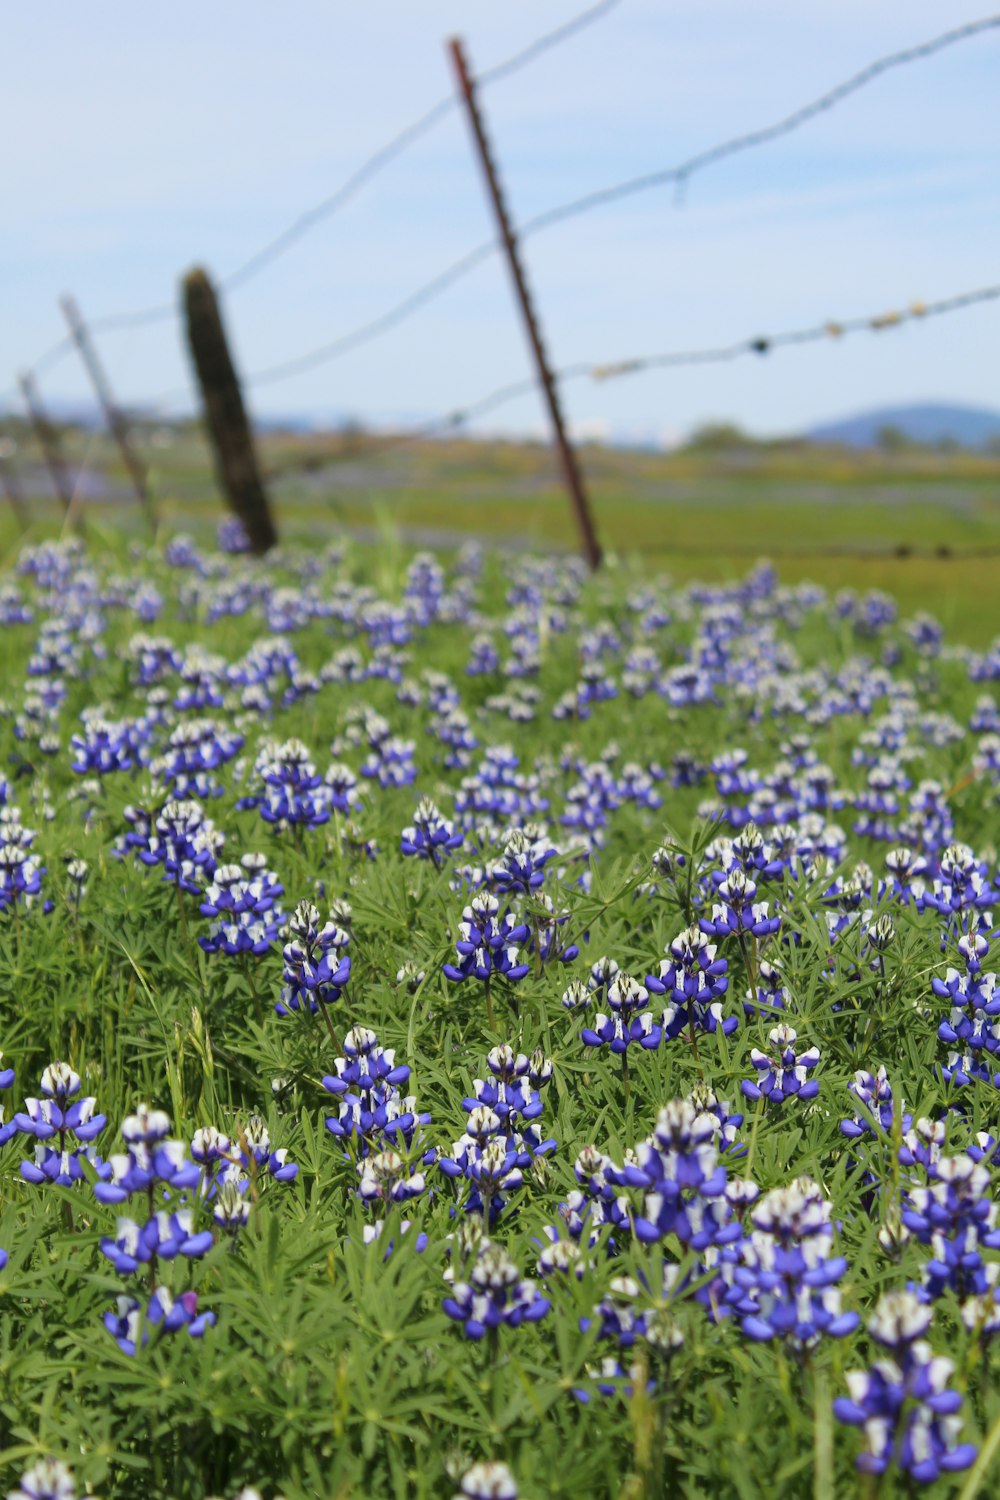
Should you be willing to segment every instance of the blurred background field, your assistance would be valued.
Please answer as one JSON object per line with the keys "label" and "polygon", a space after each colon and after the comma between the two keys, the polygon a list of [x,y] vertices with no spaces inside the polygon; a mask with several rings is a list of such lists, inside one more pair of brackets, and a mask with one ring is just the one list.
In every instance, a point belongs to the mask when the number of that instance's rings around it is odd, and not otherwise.
{"label": "blurred background field", "polygon": [[[636,576],[670,574],[679,581],[729,579],[744,573],[760,555],[772,559],[785,583],[809,579],[828,588],[885,589],[896,595],[905,614],[922,609],[938,615],[952,637],[982,647],[1000,632],[1000,454],[902,446],[898,451],[824,448],[814,444],[735,442],[709,435],[673,452],[632,450],[587,444],[580,451],[601,539],[614,560]],[[266,431],[257,440],[282,535],[289,542],[324,545],[339,538],[448,549],[470,539],[522,550],[575,550],[576,537],[552,453],[544,443],[463,439],[403,443],[361,432],[310,433]],[[224,512],[206,444],[197,427],[186,424],[141,434],[165,531],[185,530],[206,541]],[[109,438],[100,432],[66,428],[63,447],[75,475],[84,517],[116,534],[143,539],[142,521]],[[41,470],[29,465],[20,478],[32,519],[28,539],[58,533],[63,519]],[[19,533],[4,514],[4,550],[9,558]]]}
{"label": "blurred background field", "polygon": [[[957,639],[982,647],[1000,633],[994,571],[1000,559],[1000,418],[992,353],[1000,300],[995,259],[997,140],[991,109],[1000,16],[946,16],[930,0],[748,11],[735,0],[663,8],[653,0],[553,0],[525,10],[389,0],[377,20],[358,10],[343,27],[317,2],[301,6],[293,58],[278,77],[270,28],[227,0],[206,11],[181,0],[166,20],[115,3],[119,45],[111,48],[85,17],[68,19],[56,42],[29,7],[10,26],[11,83],[0,109],[17,141],[7,192],[19,230],[0,245],[0,308],[8,360],[0,369],[0,481],[23,495],[30,541],[67,525],[42,461],[46,418],[60,430],[78,518],[110,549],[150,537],[142,521],[208,541],[223,510],[199,416],[240,403],[205,394],[204,322],[189,303],[192,271],[214,293],[255,431],[274,516],[251,546],[353,539],[396,549],[483,544],[544,551],[581,547],[549,441],[558,426],[531,350],[542,348],[586,480],[598,539],[609,562],[636,577],[729,580],[768,556],[784,581],[893,592],[905,614],[926,609]],[[133,425],[136,490],[105,428]],[[73,130],[23,131],[41,99]],[[18,537],[11,507],[0,519],[0,543],[10,560]],[[599,552],[584,523],[584,552]]]}

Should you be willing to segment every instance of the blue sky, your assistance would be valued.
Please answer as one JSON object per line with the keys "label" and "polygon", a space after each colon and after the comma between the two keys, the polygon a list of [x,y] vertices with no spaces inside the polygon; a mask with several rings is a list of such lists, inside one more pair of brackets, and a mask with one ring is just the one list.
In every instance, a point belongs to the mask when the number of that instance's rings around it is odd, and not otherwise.
{"label": "blue sky", "polygon": [[[69,289],[91,317],[170,300],[183,269],[199,261],[220,277],[332,189],[375,147],[452,87],[443,39],[460,32],[475,66],[489,66],[575,13],[583,1],[376,0],[368,5],[300,0],[293,6],[175,0],[168,8],[102,0],[101,6],[12,7],[5,18],[5,75],[0,121],[8,145],[0,170],[5,232],[0,237],[0,389],[64,331],[55,299]],[[670,189],[650,192],[535,237],[525,250],[555,364],[704,345],[929,299],[1000,280],[1000,125],[995,107],[1000,31],[891,74],[790,138],[710,169],[692,181],[681,204]],[[813,0],[809,6],[753,0],[623,0],[602,20],[483,96],[512,211],[521,219],[575,194],[673,162],[730,134],[768,123],[885,52],[920,42],[981,13],[925,0]],[[249,372],[293,356],[370,318],[493,231],[463,118],[456,112],[352,202],[226,304],[240,364]],[[999,405],[1000,304],[911,328],[707,370],[668,371],[602,385],[578,382],[565,393],[573,422],[621,434],[671,436],[709,418],[732,418],[761,433],[781,432],[870,405],[931,398]],[[499,258],[358,354],[251,396],[258,414],[347,413],[382,422],[432,417],[528,373],[526,348]],[[177,326],[169,325],[104,336],[100,348],[120,398],[139,401],[186,384],[188,365]],[[84,397],[86,380],[72,359],[44,374],[43,390],[54,401]],[[538,431],[541,411],[531,395],[484,421],[490,430]]]}

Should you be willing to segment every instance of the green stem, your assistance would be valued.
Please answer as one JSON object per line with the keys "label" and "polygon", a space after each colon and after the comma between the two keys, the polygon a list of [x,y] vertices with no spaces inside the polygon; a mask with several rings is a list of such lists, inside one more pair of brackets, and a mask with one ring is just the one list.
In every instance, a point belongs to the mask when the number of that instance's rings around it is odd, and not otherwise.
{"label": "green stem", "polygon": [[252,959],[248,957],[245,961],[245,968],[254,1008],[255,1015],[258,1025],[263,1026],[264,1022],[264,1016],[261,998],[256,983]]}
{"label": "green stem", "polygon": [[337,1034],[329,1014],[328,1006],[320,1001],[319,1008],[335,1049],[339,1053],[341,1048]]}

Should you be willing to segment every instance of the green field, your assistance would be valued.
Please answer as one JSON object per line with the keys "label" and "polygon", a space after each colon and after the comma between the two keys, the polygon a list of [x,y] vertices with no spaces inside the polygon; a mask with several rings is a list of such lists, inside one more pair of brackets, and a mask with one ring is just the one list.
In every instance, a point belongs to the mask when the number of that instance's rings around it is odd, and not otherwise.
{"label": "green field", "polygon": [[[774,560],[784,582],[812,579],[825,587],[884,588],[896,594],[904,611],[928,609],[970,644],[985,645],[1000,631],[1000,598],[991,583],[1000,549],[1000,460],[998,456],[927,451],[859,454],[787,444],[726,451],[635,452],[586,445],[581,452],[600,535],[610,558],[623,568],[645,575],[669,573],[679,581],[733,579],[761,554]],[[574,548],[576,540],[551,451],[540,445],[462,440],[401,444],[358,436],[266,434],[260,441],[262,465],[273,474],[272,495],[282,535],[290,541],[328,540],[340,534],[447,547],[467,536],[524,549]],[[222,510],[201,436],[189,429],[169,433],[170,447],[144,442],[165,526],[206,536]],[[141,523],[107,438],[69,433],[66,453],[115,489],[114,502],[87,502],[83,511],[113,532],[137,533]],[[61,519],[52,502],[29,495],[37,535],[51,535]],[[3,534],[9,548],[17,533],[7,518]],[[25,460],[28,487],[38,461]],[[312,473],[302,466],[324,460]]]}

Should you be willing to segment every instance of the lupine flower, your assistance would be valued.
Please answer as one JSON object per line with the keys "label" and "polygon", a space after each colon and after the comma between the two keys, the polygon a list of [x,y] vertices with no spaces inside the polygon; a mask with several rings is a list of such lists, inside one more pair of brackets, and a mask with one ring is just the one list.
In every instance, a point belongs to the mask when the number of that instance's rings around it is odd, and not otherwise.
{"label": "lupine flower", "polygon": [[732,934],[743,935],[748,934],[756,938],[766,938],[777,932],[781,924],[779,915],[770,916],[768,903],[753,900],[758,890],[755,882],[737,865],[730,869],[717,891],[723,902],[713,904],[711,919],[701,918],[698,924],[702,932],[711,937],[721,938]]}
{"label": "lupine flower", "polygon": [[244,744],[244,736],[233,732],[217,720],[205,718],[182,721],[171,731],[165,753],[156,766],[157,777],[171,798],[175,799],[217,797],[222,795],[224,788],[214,773],[237,755]]}
{"label": "lupine flower", "polygon": [[[566,965],[579,956],[579,943],[573,942],[563,946],[560,940],[560,930],[570,921],[570,914],[567,910],[557,913],[551,898],[545,891],[535,893],[532,917],[532,929],[527,946],[528,953],[537,952],[543,966],[554,958]],[[584,934],[584,941],[588,939],[589,934]]]}
{"label": "lupine flower", "polygon": [[753,1206],[751,1235],[739,1245],[738,1259],[732,1271],[733,1287],[726,1300],[739,1318],[743,1334],[757,1342],[781,1337],[797,1348],[811,1348],[822,1336],[842,1337],[856,1329],[860,1320],[855,1312],[842,1313],[837,1283],[848,1269],[846,1259],[828,1254],[832,1246],[831,1206],[813,1180],[802,1176],[788,1187],[771,1190]]}
{"label": "lupine flower", "polygon": [[159,864],[163,866],[165,880],[192,894],[199,894],[202,882],[211,879],[225,838],[205,816],[198,802],[170,800],[153,820],[146,848],[136,847],[139,860],[149,866]]}
{"label": "lupine flower", "polygon": [[[565,1201],[558,1205],[560,1224],[570,1235],[572,1241],[584,1240],[590,1249],[598,1243],[603,1227],[610,1226],[611,1232],[606,1243],[610,1251],[614,1249],[616,1232],[623,1232],[630,1227],[630,1206],[627,1197],[619,1192],[612,1160],[593,1146],[586,1146],[578,1155],[574,1164],[574,1174],[580,1186],[569,1193]],[[547,1230],[551,1237],[556,1231]]]}
{"label": "lupine flower", "polygon": [[886,913],[882,915],[871,925],[866,930],[865,939],[867,946],[879,955],[883,954],[892,944],[895,940],[896,932],[895,926],[890,915]]}
{"label": "lupine flower", "polygon": [[589,992],[589,999],[593,999],[599,1004],[607,1003],[607,991],[609,986],[618,976],[620,969],[616,960],[606,956],[602,956],[593,963],[587,981],[587,988]]}
{"label": "lupine flower", "polygon": [[23,1474],[18,1489],[8,1492],[7,1500],[76,1500],[76,1488],[71,1470],[62,1462],[53,1458],[47,1458],[39,1461]]}
{"label": "lupine flower", "polygon": [[489,870],[489,880],[492,887],[502,893],[529,893],[542,885],[546,866],[558,852],[538,828],[513,828],[503,835],[501,855]]}
{"label": "lupine flower", "polygon": [[256,807],[264,820],[281,831],[294,827],[316,827],[328,821],[330,814],[329,801],[323,779],[317,772],[305,745],[296,738],[284,742],[266,744],[258,755],[255,765],[256,776],[263,785],[263,792],[240,799],[238,806],[242,808]]}
{"label": "lupine flower", "polygon": [[624,1054],[632,1043],[637,1042],[643,1049],[652,1050],[659,1045],[663,1032],[647,1009],[649,1002],[649,991],[630,975],[619,972],[607,987],[607,1000],[612,1014],[597,1013],[593,1027],[585,1027],[580,1034],[585,1045],[593,1047],[607,1045],[615,1055]]}
{"label": "lupine flower", "polygon": [[[0,1105],[0,1148],[16,1133],[18,1127],[15,1120],[4,1123],[4,1108]],[[4,1066],[3,1053],[0,1051],[0,1090],[6,1090],[13,1086],[15,1079],[15,1069]]]}
{"label": "lupine flower", "polygon": [[251,852],[242,856],[239,864],[217,866],[200,907],[202,915],[217,919],[210,935],[198,937],[199,944],[207,952],[222,952],[231,956],[266,953],[276,940],[282,915],[275,903],[285,890],[273,872],[267,869],[265,856]]}
{"label": "lupine flower", "polygon": [[19,903],[28,906],[41,891],[42,876],[46,874],[46,869],[30,849],[35,834],[22,826],[17,818],[0,820],[0,913],[12,911]]}
{"label": "lupine flower", "polygon": [[967,1156],[940,1157],[925,1164],[926,1185],[911,1187],[905,1195],[901,1222],[921,1243],[931,1246],[932,1258],[925,1267],[925,1295],[934,1300],[950,1288],[960,1297],[986,1291],[985,1266],[981,1250],[1000,1250],[1000,1228],[996,1227],[998,1209],[991,1197],[991,1176],[987,1167]]}
{"label": "lupine flower", "polygon": [[111,1176],[111,1168],[99,1158],[89,1144],[102,1132],[106,1124],[106,1116],[94,1113],[96,1098],[90,1097],[72,1101],[81,1088],[80,1077],[66,1063],[54,1062],[45,1069],[41,1078],[42,1098],[26,1098],[24,1111],[15,1115],[12,1122],[13,1129],[37,1139],[34,1161],[21,1161],[21,1176],[26,1181],[36,1185],[49,1181],[67,1187],[85,1176],[81,1163],[84,1159],[102,1179]]}
{"label": "lupine flower", "polygon": [[403,855],[431,860],[438,868],[449,854],[461,846],[464,837],[460,830],[456,832],[454,825],[443,817],[434,802],[424,797],[418,804],[412,825],[402,829],[400,849]]}
{"label": "lupine flower", "polygon": [[[851,1120],[841,1120],[841,1132],[850,1139],[858,1139],[866,1133],[876,1135],[876,1126],[887,1134],[891,1131],[894,1117],[894,1103],[892,1089],[883,1064],[875,1075],[863,1070],[856,1071],[853,1079],[848,1085],[848,1090],[858,1101],[863,1108]],[[910,1114],[903,1114],[901,1127],[903,1132],[910,1130],[911,1120]]]}
{"label": "lupine flower", "polygon": [[81,902],[87,891],[87,881],[89,873],[89,867],[86,861],[77,857],[70,856],[66,858],[67,898],[70,907],[77,912]]}
{"label": "lupine flower", "polygon": [[127,1152],[110,1156],[111,1178],[94,1185],[95,1196],[102,1204],[121,1204],[132,1194],[147,1194],[155,1190],[157,1184],[176,1191],[198,1187],[200,1175],[197,1165],[189,1160],[182,1142],[168,1139],[171,1119],[164,1113],[141,1103],[123,1122],[121,1131]]}
{"label": "lupine flower", "polygon": [[783,1011],[789,1008],[790,1000],[778,965],[763,959],[757,966],[757,976],[756,993],[748,988],[743,1005],[744,1012],[748,1019],[758,1015],[764,1018],[770,1018],[775,1011]]}
{"label": "lupine flower", "polygon": [[171,1123],[165,1114],[142,1105],[122,1123],[122,1134],[128,1152],[110,1157],[111,1178],[95,1184],[95,1196],[102,1204],[119,1204],[138,1194],[146,1211],[142,1222],[125,1216],[118,1217],[114,1235],[103,1236],[99,1247],[120,1275],[133,1275],[143,1266],[147,1267],[149,1300],[143,1316],[143,1304],[136,1296],[119,1297],[115,1312],[106,1312],[103,1323],[125,1353],[132,1355],[146,1342],[150,1325],[171,1333],[184,1326],[195,1338],[214,1322],[213,1313],[197,1314],[197,1294],[188,1290],[176,1297],[156,1280],[159,1267],[179,1256],[195,1260],[206,1253],[213,1245],[212,1230],[195,1228],[194,1209],[183,1202],[175,1208],[155,1208],[158,1193],[198,1188],[201,1178],[201,1168],[187,1157],[183,1143],[167,1139]]}
{"label": "lupine flower", "polygon": [[714,1032],[718,1026],[728,1036],[738,1025],[738,1017],[722,1018],[722,999],[728,988],[728,965],[725,959],[716,957],[717,949],[699,927],[692,925],[670,943],[666,960],[661,960],[657,974],[646,974],[645,985],[654,994],[669,994],[669,1001],[663,1013],[663,1034],[669,1041],[687,1029],[691,1032],[700,1029]]}
{"label": "lupine flower", "polygon": [[472,1186],[464,1205],[468,1213],[482,1212],[491,1224],[507,1205],[509,1193],[523,1187],[523,1169],[530,1165],[533,1156],[517,1134],[505,1134],[501,1118],[489,1106],[477,1105],[469,1113],[464,1135],[454,1143],[450,1155],[442,1154],[437,1161],[441,1171],[452,1180],[465,1179]]}
{"label": "lupine flower", "polygon": [[[272,1149],[270,1135],[264,1120],[258,1115],[252,1113],[245,1125],[235,1131],[236,1139],[231,1139],[215,1127],[204,1127],[195,1132],[190,1149],[191,1158],[203,1169],[199,1192],[202,1198],[210,1201],[222,1196],[222,1189],[233,1189],[242,1196],[249,1190],[252,1178],[259,1183],[267,1178],[280,1182],[294,1181],[298,1174],[298,1165],[288,1160],[287,1148]],[[245,1222],[245,1216],[238,1212],[234,1203],[225,1217],[232,1222]]]}
{"label": "lupine flower", "polygon": [[464,909],[456,946],[459,962],[442,966],[445,976],[454,982],[460,982],[472,977],[484,982],[496,974],[510,982],[517,982],[531,970],[529,963],[519,962],[519,945],[530,936],[527,924],[519,922],[509,911],[499,918],[499,901],[487,891],[479,891]]}
{"label": "lupine flower", "polygon": [[104,1325],[126,1355],[134,1356],[139,1348],[148,1342],[150,1328],[172,1333],[184,1327],[192,1338],[199,1338],[216,1323],[215,1314],[209,1310],[199,1314],[197,1293],[188,1291],[175,1298],[166,1287],[160,1286],[149,1298],[144,1315],[142,1302],[137,1298],[123,1295],[116,1298],[116,1310],[104,1314]]}
{"label": "lupine flower", "polygon": [[359,1183],[358,1196],[363,1202],[385,1208],[405,1203],[423,1194],[426,1188],[426,1180],[423,1172],[410,1165],[398,1151],[388,1148],[364,1157],[358,1164]]}
{"label": "lupine flower", "polygon": [[193,1225],[193,1215],[190,1210],[181,1209],[174,1213],[159,1212],[152,1215],[142,1225],[126,1217],[119,1218],[114,1237],[106,1236],[100,1241],[100,1249],[121,1276],[132,1274],[141,1265],[172,1259],[179,1254],[193,1259],[204,1255],[214,1242],[211,1231],[195,1232]]}
{"label": "lupine flower", "polygon": [[505,1325],[515,1329],[523,1322],[539,1321],[549,1311],[550,1302],[538,1291],[534,1282],[524,1279],[506,1249],[487,1240],[480,1244],[467,1279],[454,1282],[450,1295],[443,1300],[442,1306],[446,1315],[462,1323],[465,1337],[477,1340]]}
{"label": "lupine flower", "polygon": [[740,1086],[745,1097],[752,1100],[766,1099],[770,1103],[779,1105],[792,1096],[807,1101],[819,1093],[818,1081],[808,1078],[809,1072],[819,1064],[820,1050],[814,1046],[800,1053],[794,1052],[798,1032],[783,1022],[769,1031],[769,1041],[774,1051],[769,1055],[755,1048],[751,1050],[751,1061],[758,1073],[757,1081],[743,1080]]}
{"label": "lupine flower", "polygon": [[593,998],[593,991],[582,980],[576,979],[571,981],[561,997],[561,1003],[564,1008],[570,1011],[585,1009],[589,1006]]}
{"label": "lupine flower", "polygon": [[950,1014],[938,1027],[938,1037],[953,1048],[941,1074],[956,1087],[966,1086],[973,1078],[1000,1087],[1000,995],[995,971],[982,971],[981,962],[988,949],[986,939],[977,934],[968,934],[958,941],[965,960],[965,975],[949,965],[944,979],[933,976],[930,984],[935,995],[951,1002]]}
{"label": "lupine flower", "polygon": [[717,1141],[721,1124],[713,1113],[701,1111],[691,1099],[676,1099],[660,1110],[653,1134],[637,1146],[633,1160],[613,1169],[612,1180],[623,1187],[638,1187],[644,1190],[643,1212],[635,1218],[635,1234],[642,1242],[652,1242],[674,1233],[682,1245],[700,1252],[711,1245],[728,1243],[740,1237],[739,1224],[732,1222],[725,1196],[727,1169],[718,1159]]}
{"label": "lupine flower", "polygon": [[884,1294],[868,1324],[869,1333],[887,1352],[868,1370],[847,1373],[848,1396],[835,1399],[832,1410],[839,1421],[862,1428],[866,1445],[856,1462],[861,1472],[880,1475],[895,1466],[919,1484],[933,1483],[941,1474],[967,1469],[977,1456],[975,1446],[956,1442],[961,1430],[961,1394],[947,1388],[954,1366],[952,1360],[934,1356],[930,1344],[921,1336],[929,1329],[931,1314],[912,1293],[906,1291]]}
{"label": "lupine flower", "polygon": [[412,784],[416,779],[416,767],[414,759],[415,746],[413,741],[394,736],[389,736],[376,743],[361,767],[361,774],[371,780],[376,780],[382,789]]}
{"label": "lupine flower", "polygon": [[323,1088],[340,1100],[338,1115],[327,1117],[325,1126],[336,1137],[351,1143],[362,1157],[389,1148],[402,1152],[411,1150],[418,1127],[430,1123],[430,1114],[416,1112],[414,1096],[403,1096],[400,1088],[410,1078],[410,1068],[404,1064],[396,1064],[394,1051],[382,1048],[375,1031],[356,1025],[344,1038],[344,1055],[335,1060],[335,1073],[324,1077]]}
{"label": "lupine flower", "polygon": [[243,522],[238,516],[227,516],[219,522],[216,534],[216,540],[219,551],[235,555],[247,553],[251,550],[250,540]]}
{"label": "lupine flower", "polygon": [[82,716],[83,730],[70,738],[74,757],[72,768],[77,774],[97,774],[101,776],[114,772],[129,770],[135,764],[138,748],[136,727],[133,723],[113,721],[104,718],[99,711],[85,710]]}
{"label": "lupine flower", "polygon": [[288,941],[283,948],[283,985],[280,1001],[273,1007],[280,1017],[305,1009],[315,1014],[321,1006],[338,1001],[350,978],[351,956],[344,951],[350,943],[349,933],[332,919],[323,924],[319,910],[308,901],[299,903],[287,926]]}

